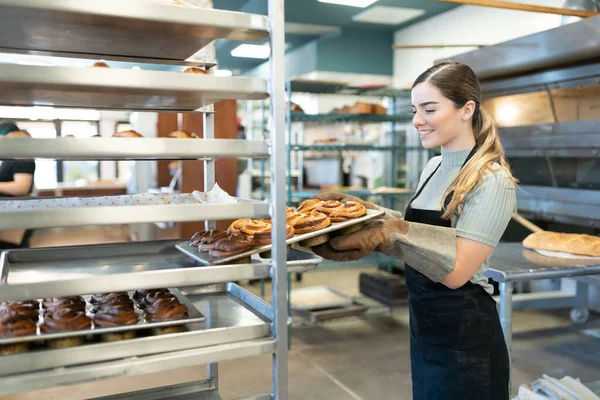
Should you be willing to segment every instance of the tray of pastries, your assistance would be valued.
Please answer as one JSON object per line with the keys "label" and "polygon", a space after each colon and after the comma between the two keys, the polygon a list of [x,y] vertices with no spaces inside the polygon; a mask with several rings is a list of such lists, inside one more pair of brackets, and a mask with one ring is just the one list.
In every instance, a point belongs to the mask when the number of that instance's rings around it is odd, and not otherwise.
{"label": "tray of pastries", "polygon": [[[384,215],[386,211],[376,210],[368,210],[358,202],[350,201],[343,203],[334,200],[324,201],[313,199],[308,199],[299,204],[297,209],[289,207],[286,210],[286,242],[290,252],[292,244],[296,243],[302,247],[313,247],[327,242],[331,236],[349,234],[364,228],[366,222]],[[177,244],[176,248],[185,254],[206,265],[235,264],[244,264],[251,263],[251,256],[257,254],[262,258],[271,258],[271,218],[266,218],[262,220],[240,219],[233,222],[226,231],[215,230],[196,232],[190,240]]]}
{"label": "tray of pastries", "polygon": [[206,319],[178,289],[152,289],[129,292],[120,292],[2,303],[0,307],[0,355],[20,353],[29,350],[30,346],[43,346],[53,349],[67,348],[84,344],[91,335],[100,335],[100,341],[111,342],[135,338],[139,329],[157,335],[182,332],[185,324],[204,321]]}

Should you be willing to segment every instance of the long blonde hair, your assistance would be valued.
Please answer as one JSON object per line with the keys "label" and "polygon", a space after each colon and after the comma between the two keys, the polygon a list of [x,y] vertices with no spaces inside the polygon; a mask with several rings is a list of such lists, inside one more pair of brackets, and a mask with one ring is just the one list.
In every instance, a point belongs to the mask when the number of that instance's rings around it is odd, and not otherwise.
{"label": "long blonde hair", "polygon": [[412,88],[421,83],[427,82],[439,89],[444,97],[452,101],[457,109],[463,107],[468,101],[475,101],[476,107],[472,119],[472,128],[476,143],[476,152],[446,189],[443,199],[450,198],[448,204],[442,204],[443,212],[442,218],[449,219],[457,212],[461,212],[466,197],[482,179],[484,175],[491,171],[495,164],[499,164],[501,168],[505,170],[509,178],[516,187],[517,181],[512,174],[501,144],[496,124],[492,117],[481,105],[482,93],[480,83],[472,69],[466,65],[454,62],[444,62],[431,67],[419,76],[413,84]]}

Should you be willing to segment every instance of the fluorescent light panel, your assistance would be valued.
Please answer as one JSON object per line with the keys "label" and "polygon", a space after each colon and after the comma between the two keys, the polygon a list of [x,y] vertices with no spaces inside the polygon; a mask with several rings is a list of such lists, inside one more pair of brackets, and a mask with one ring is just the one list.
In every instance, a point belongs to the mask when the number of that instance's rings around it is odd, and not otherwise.
{"label": "fluorescent light panel", "polygon": [[405,22],[425,14],[425,10],[419,9],[406,8],[382,6],[375,6],[353,16],[351,20],[358,22],[391,25],[398,25]]}
{"label": "fluorescent light panel", "polygon": [[319,0],[319,2],[326,3],[342,5],[355,7],[359,7],[363,8],[368,6],[376,2],[378,0]]}
{"label": "fluorescent light panel", "polygon": [[235,57],[250,58],[261,59],[265,59],[269,58],[270,52],[270,48],[268,44],[266,45],[242,44],[237,47],[231,51],[231,55]]}
{"label": "fluorescent light panel", "polygon": [[231,70],[221,69],[217,69],[214,71],[214,75],[217,76],[232,76],[232,72]]}

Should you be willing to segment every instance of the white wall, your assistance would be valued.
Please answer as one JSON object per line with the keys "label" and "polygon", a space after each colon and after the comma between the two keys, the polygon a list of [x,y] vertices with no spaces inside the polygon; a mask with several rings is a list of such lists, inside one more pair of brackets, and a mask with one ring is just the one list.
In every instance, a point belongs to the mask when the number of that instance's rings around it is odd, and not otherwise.
{"label": "white wall", "polygon": [[[508,10],[477,6],[461,6],[396,32],[394,39],[394,44],[413,45],[466,44],[485,45],[494,44],[554,28],[561,24],[561,17],[557,15]],[[464,48],[418,49],[395,50],[394,57],[394,87],[410,87],[415,78],[422,72],[434,64],[436,60],[477,49],[473,47]],[[552,7],[562,7],[565,0],[521,0],[513,2],[541,5]]]}

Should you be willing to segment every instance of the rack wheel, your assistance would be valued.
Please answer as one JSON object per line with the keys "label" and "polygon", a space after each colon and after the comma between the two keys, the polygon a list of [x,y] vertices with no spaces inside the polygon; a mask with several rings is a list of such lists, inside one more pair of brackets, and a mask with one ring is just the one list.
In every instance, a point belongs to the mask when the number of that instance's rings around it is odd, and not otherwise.
{"label": "rack wheel", "polygon": [[301,282],[303,276],[301,272],[296,272],[295,275],[296,282]]}
{"label": "rack wheel", "polygon": [[589,310],[586,308],[573,308],[570,312],[570,318],[573,324],[583,324],[587,322],[589,318]]}

